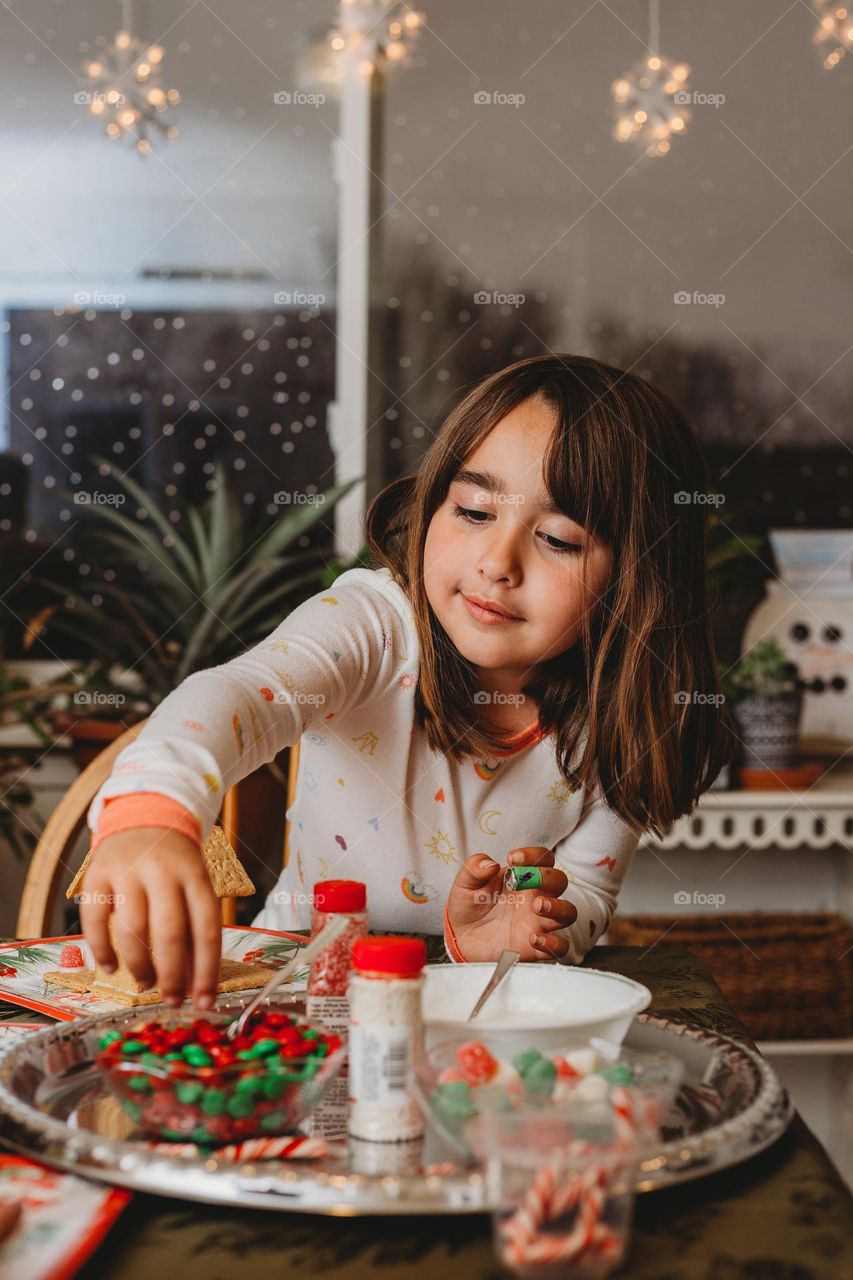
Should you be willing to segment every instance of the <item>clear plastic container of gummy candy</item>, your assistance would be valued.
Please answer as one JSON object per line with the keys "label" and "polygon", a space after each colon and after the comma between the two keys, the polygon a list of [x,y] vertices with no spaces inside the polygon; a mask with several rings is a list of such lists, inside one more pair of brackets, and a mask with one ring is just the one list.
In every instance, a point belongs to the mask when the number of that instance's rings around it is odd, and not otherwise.
{"label": "clear plastic container of gummy candy", "polygon": [[123,1030],[109,1030],[100,1038],[96,1061],[111,1092],[142,1135],[164,1141],[189,1142],[212,1147],[261,1136],[274,1136],[292,1131],[315,1109],[346,1059],[346,1048],[337,1037],[298,1019],[291,1005],[278,1007],[274,1001],[251,1016],[242,1034],[230,1042],[224,1032],[241,1010],[212,1011],[201,1016],[194,1009],[156,1010]]}

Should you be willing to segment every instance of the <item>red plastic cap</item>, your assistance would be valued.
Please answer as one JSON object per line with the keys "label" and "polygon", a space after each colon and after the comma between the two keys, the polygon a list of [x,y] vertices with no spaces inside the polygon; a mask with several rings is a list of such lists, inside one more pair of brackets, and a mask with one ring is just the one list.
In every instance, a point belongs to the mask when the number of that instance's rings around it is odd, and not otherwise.
{"label": "red plastic cap", "polygon": [[360,912],[366,910],[366,884],[352,880],[332,879],[315,883],[313,893],[313,901],[316,908],[323,911],[347,913]]}
{"label": "red plastic cap", "polygon": [[423,939],[407,937],[372,936],[356,940],[352,949],[352,962],[355,969],[364,972],[377,972],[395,976],[414,976],[421,972],[427,960],[426,944]]}

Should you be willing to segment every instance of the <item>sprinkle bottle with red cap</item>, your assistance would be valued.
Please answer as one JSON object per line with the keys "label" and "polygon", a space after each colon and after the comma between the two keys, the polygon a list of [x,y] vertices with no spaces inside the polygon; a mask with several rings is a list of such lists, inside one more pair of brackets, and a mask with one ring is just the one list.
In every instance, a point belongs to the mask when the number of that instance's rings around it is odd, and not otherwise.
{"label": "sprinkle bottle with red cap", "polygon": [[349,1018],[348,986],[353,945],[367,934],[368,927],[366,885],[355,880],[331,879],[315,883],[312,899],[311,936],[319,935],[334,915],[343,914],[349,916],[349,923],[337,940],[314,959],[309,974],[307,990],[307,1017],[314,1023],[343,1036],[347,1034]]}
{"label": "sprinkle bottle with red cap", "polygon": [[424,1116],[412,1092],[412,1064],[422,1045],[421,1000],[426,947],[422,938],[375,936],[358,939],[353,948],[349,989],[350,1011],[349,1040],[349,1133],[356,1138],[377,1141],[399,1141],[418,1137],[424,1133]]}

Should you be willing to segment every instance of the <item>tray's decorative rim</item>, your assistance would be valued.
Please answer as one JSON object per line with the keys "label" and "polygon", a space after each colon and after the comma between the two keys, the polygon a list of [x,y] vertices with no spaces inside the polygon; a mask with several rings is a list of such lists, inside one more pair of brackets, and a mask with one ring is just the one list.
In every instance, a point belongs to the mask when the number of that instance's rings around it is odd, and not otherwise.
{"label": "tray's decorative rim", "polygon": [[[7,1084],[16,1056],[39,1040],[50,1042],[79,1036],[93,1025],[106,1026],[128,1013],[124,1010],[54,1025],[0,1049],[0,1109],[8,1123],[2,1140],[12,1149],[72,1172],[132,1189],[184,1199],[328,1214],[429,1214],[489,1211],[491,1206],[482,1169],[455,1168],[452,1173],[375,1175],[333,1172],[285,1161],[233,1163],[217,1160],[215,1154],[202,1162],[151,1151],[117,1140],[75,1131],[62,1121],[43,1114],[16,1097]],[[766,1149],[786,1131],[794,1113],[790,1099],[775,1073],[756,1051],[726,1035],[650,1014],[638,1014],[636,1020],[683,1037],[751,1068],[758,1094],[740,1114],[696,1136],[663,1144],[640,1162],[635,1190],[644,1192],[675,1185],[736,1164]]]}

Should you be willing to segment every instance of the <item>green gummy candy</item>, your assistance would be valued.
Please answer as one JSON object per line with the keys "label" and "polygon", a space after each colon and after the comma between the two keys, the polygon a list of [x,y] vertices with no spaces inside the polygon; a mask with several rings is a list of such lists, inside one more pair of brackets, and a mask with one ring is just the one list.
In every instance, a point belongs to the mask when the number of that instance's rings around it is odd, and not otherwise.
{"label": "green gummy candy", "polygon": [[440,1083],[437,1088],[436,1094],[442,1098],[451,1101],[458,1099],[468,1101],[470,1098],[470,1086],[466,1081],[462,1080],[458,1081],[454,1080]]}
{"label": "green gummy candy", "polygon": [[127,1040],[123,1046],[122,1053],[133,1056],[145,1052],[147,1047],[141,1040]]}
{"label": "green gummy candy", "polygon": [[258,1056],[262,1057],[272,1053],[278,1053],[279,1045],[275,1039],[269,1038],[257,1041],[253,1046],[251,1052],[253,1056]]}
{"label": "green gummy candy", "polygon": [[201,1103],[201,1109],[205,1114],[213,1116],[221,1115],[225,1111],[227,1104],[227,1098],[224,1091],[216,1089],[208,1089],[204,1093]]}
{"label": "green gummy candy", "polygon": [[165,1062],[184,1061],[183,1053],[179,1051],[173,1051],[166,1054],[164,1060]]}
{"label": "green gummy candy", "polygon": [[254,1059],[256,1056],[254,1049],[239,1050],[236,1055],[238,1059],[246,1061]]}
{"label": "green gummy candy", "polygon": [[150,1093],[152,1090],[151,1080],[145,1075],[137,1075],[131,1077],[129,1081],[129,1085],[135,1092]]}
{"label": "green gummy candy", "polygon": [[208,1066],[213,1064],[213,1059],[204,1048],[198,1045],[186,1045],[182,1051],[184,1059],[187,1063],[193,1066]]}
{"label": "green gummy candy", "polygon": [[303,1040],[313,1040],[318,1038],[319,1032],[313,1029],[310,1029],[303,1032],[302,1035]]}
{"label": "green gummy candy", "polygon": [[265,1131],[269,1131],[283,1128],[286,1122],[286,1118],[284,1113],[280,1111],[275,1111],[269,1113],[261,1119],[260,1128]]}
{"label": "green gummy candy", "polygon": [[256,1076],[246,1076],[237,1080],[234,1087],[236,1093],[248,1097],[256,1096],[262,1092],[263,1086],[262,1081]]}
{"label": "green gummy candy", "polygon": [[106,1032],[101,1038],[99,1042],[99,1049],[104,1050],[112,1044],[122,1039],[122,1033],[115,1029]]}
{"label": "green gummy candy", "polygon": [[544,1060],[542,1055],[538,1050],[531,1048],[521,1053],[513,1060],[513,1064],[521,1076],[524,1077],[528,1071],[534,1064]]}
{"label": "green gummy candy", "polygon": [[161,1130],[161,1136],[169,1140],[181,1141],[181,1142],[185,1141],[187,1135],[177,1130],[167,1127],[163,1127]]}
{"label": "green gummy candy", "polygon": [[598,1074],[611,1084],[628,1085],[632,1083],[633,1077],[629,1066],[623,1063],[613,1063],[601,1069]]}
{"label": "green gummy candy", "polygon": [[175,1089],[175,1097],[178,1102],[184,1105],[191,1105],[198,1101],[204,1091],[202,1085],[196,1082],[188,1081],[178,1083]]}
{"label": "green gummy candy", "polygon": [[286,1081],[278,1075],[264,1080],[261,1085],[262,1096],[268,1100],[275,1100],[281,1096],[286,1086]]}
{"label": "green gummy candy", "polygon": [[190,1132],[189,1137],[194,1143],[202,1145],[209,1144],[214,1140],[208,1132],[203,1126],[197,1126]]}
{"label": "green gummy candy", "polygon": [[254,1103],[252,1099],[244,1095],[234,1094],[229,1100],[227,1104],[227,1113],[236,1119],[245,1118],[252,1114],[254,1110]]}
{"label": "green gummy candy", "polygon": [[537,1094],[548,1095],[552,1092],[557,1073],[556,1066],[549,1060],[542,1057],[539,1061],[531,1063],[523,1074],[523,1082],[526,1091]]}

